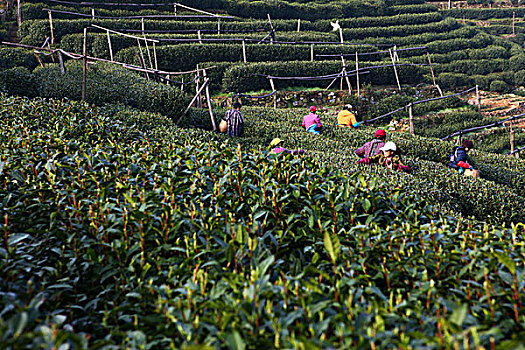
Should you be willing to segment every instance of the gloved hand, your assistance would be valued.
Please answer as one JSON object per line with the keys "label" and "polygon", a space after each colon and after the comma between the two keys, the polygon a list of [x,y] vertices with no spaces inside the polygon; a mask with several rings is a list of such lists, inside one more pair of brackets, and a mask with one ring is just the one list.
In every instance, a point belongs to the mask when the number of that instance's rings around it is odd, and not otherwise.
{"label": "gloved hand", "polygon": [[358,127],[360,124],[361,123],[357,122],[351,126],[355,127],[354,128]]}
{"label": "gloved hand", "polygon": [[357,162],[360,164],[368,164],[370,163],[370,159],[368,158],[364,158],[360,160]]}
{"label": "gloved hand", "polygon": [[464,169],[460,167],[458,170],[458,171],[461,175],[464,171]]}

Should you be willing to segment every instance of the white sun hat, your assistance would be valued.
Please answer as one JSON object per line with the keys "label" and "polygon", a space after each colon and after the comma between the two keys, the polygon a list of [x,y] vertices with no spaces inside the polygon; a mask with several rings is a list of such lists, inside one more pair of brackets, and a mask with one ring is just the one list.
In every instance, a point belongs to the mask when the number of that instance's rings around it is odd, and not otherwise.
{"label": "white sun hat", "polygon": [[390,142],[386,142],[384,146],[379,150],[383,151],[394,151],[394,153],[397,149],[397,148],[394,142],[388,141]]}

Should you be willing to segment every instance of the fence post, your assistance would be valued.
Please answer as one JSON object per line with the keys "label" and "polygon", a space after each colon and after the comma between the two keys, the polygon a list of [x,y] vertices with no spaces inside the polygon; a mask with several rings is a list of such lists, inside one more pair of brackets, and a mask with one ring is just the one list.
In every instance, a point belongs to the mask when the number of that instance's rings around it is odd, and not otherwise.
{"label": "fence post", "polygon": [[408,106],[409,110],[409,115],[410,131],[411,135],[415,135],[413,120],[413,113],[412,108],[412,104],[411,102]]}
{"label": "fence post", "polygon": [[479,90],[479,86],[477,84],[476,87],[476,94],[477,102],[478,112],[481,112],[481,98]]}
{"label": "fence post", "polygon": [[199,109],[202,105],[201,98],[200,79],[200,73],[199,64],[197,64],[197,73],[196,88],[197,106]]}
{"label": "fence post", "polygon": [[243,58],[243,62],[246,63],[247,63],[246,45],[246,43],[244,39],[242,41]]}
{"label": "fence post", "polygon": [[21,0],[17,0],[17,20],[18,26],[20,26],[22,22],[21,11]]}
{"label": "fence post", "polygon": [[515,12],[513,12],[513,16],[512,27],[512,35],[515,36]]}
{"label": "fence post", "polygon": [[206,82],[207,80],[205,91],[206,89],[206,96],[208,107],[209,112],[212,123],[213,129],[215,132],[217,129],[215,122],[214,117],[212,106],[212,103],[210,95],[209,86],[209,79],[207,78],[207,74],[205,68],[203,71],[203,77]]}
{"label": "fence post", "polygon": [[391,49],[389,49],[389,51],[391,58],[394,70],[395,76],[398,86],[398,87],[401,92],[401,87],[398,75],[397,70],[395,63],[394,57]]}
{"label": "fence post", "polygon": [[55,46],[54,30],[53,25],[52,12],[50,11],[48,11],[49,23],[50,24],[51,40],[52,45]]}
{"label": "fence post", "polygon": [[83,49],[83,65],[82,86],[82,98],[81,96],[82,101],[85,101],[86,97],[86,90],[87,70],[87,28],[84,28]]}
{"label": "fence post", "polygon": [[358,57],[358,53],[357,50],[355,54],[356,58],[356,73],[357,93],[358,99],[360,96],[360,86],[359,69]]}
{"label": "fence post", "polygon": [[[276,109],[277,103],[277,95],[276,93],[273,95],[274,109]],[[271,83],[272,92],[276,91],[275,88],[274,82],[272,78],[270,78],[270,85]]]}

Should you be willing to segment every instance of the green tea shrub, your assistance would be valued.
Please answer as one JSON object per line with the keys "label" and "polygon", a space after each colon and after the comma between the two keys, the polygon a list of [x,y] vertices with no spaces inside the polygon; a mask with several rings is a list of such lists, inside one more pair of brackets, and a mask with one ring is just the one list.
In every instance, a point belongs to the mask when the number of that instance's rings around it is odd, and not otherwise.
{"label": "green tea shrub", "polygon": [[503,93],[512,91],[512,87],[510,85],[503,81],[499,80],[495,80],[490,83],[490,90],[493,91]]}
{"label": "green tea shrub", "polygon": [[[97,64],[89,67],[87,76],[86,101],[98,105],[109,103],[119,103],[147,111],[158,112],[173,118],[179,117],[183,112],[185,105],[185,100],[179,89],[165,85],[148,81],[134,73],[117,66],[106,64]],[[74,100],[80,100],[82,89],[82,68],[80,64],[74,63],[66,65],[66,74],[62,75],[59,66],[35,69],[34,78],[39,96],[46,97],[60,98],[67,97]]]}
{"label": "green tea shrub", "polygon": [[35,68],[38,64],[37,60],[33,52],[24,49],[16,48],[0,47],[0,71],[16,67],[24,67],[31,71]]}
{"label": "green tea shrub", "polygon": [[35,82],[32,74],[27,68],[23,67],[16,67],[0,71],[0,91],[12,95],[21,96],[34,97],[38,96],[37,91],[35,87]]}

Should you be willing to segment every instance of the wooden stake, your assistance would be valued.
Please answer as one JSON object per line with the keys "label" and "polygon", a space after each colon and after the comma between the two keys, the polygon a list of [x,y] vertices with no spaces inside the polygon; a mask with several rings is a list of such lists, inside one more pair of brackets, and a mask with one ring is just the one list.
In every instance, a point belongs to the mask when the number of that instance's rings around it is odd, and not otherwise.
{"label": "wooden stake", "polygon": [[86,90],[87,70],[87,28],[84,28],[83,49],[83,65],[82,86],[82,94],[81,98],[84,102],[85,101],[86,97]]}
{"label": "wooden stake", "polygon": [[359,69],[358,57],[358,53],[357,50],[355,54],[356,62],[356,76],[357,82],[356,80],[357,86],[357,93],[358,99],[360,96],[360,86]]}
{"label": "wooden stake", "polygon": [[311,56],[311,60],[313,63],[314,59],[314,44],[311,44],[310,50]]}
{"label": "wooden stake", "polygon": [[[148,42],[149,41],[145,40],[146,51],[147,51],[149,63],[150,68],[153,68],[153,64],[151,55],[149,47]],[[146,39],[145,35],[144,38],[145,39]]]}
{"label": "wooden stake", "polygon": [[56,48],[55,44],[54,31],[53,25],[52,12],[50,11],[48,11],[49,23],[50,24],[51,40],[52,45]]}
{"label": "wooden stake", "polygon": [[342,28],[340,27],[339,26],[340,41],[342,43],[344,43],[343,36]]}
{"label": "wooden stake", "polygon": [[[140,42],[139,38],[137,38],[137,42],[139,49],[139,56],[141,63],[142,68],[146,68],[144,56],[142,48]],[[147,72],[146,75],[147,80],[149,80],[149,75]]]}
{"label": "wooden stake", "polygon": [[297,25],[297,32],[300,32],[301,24],[301,20],[299,17]]}
{"label": "wooden stake", "polygon": [[22,22],[21,9],[21,0],[17,0],[17,20],[18,26],[20,26]]}
{"label": "wooden stake", "polygon": [[401,87],[397,71],[396,64],[395,66],[395,61],[393,56],[392,51],[390,48],[389,51],[391,58],[394,70],[395,76],[398,86],[398,87],[401,92]]}
{"label": "wooden stake", "polygon": [[270,35],[270,40],[272,44],[274,43],[275,39],[275,30],[273,25],[269,14],[267,14],[267,15],[271,30]]}
{"label": "wooden stake", "polygon": [[243,62],[246,63],[247,63],[246,47],[246,43],[244,39],[243,39],[242,43],[243,57]]}
{"label": "wooden stake", "polygon": [[[206,96],[208,107],[209,112],[213,128],[214,131],[218,130],[217,129],[214,118],[214,114],[213,113],[211,97],[209,89],[209,85],[210,84],[206,83],[206,87],[205,92],[206,90]],[[203,70],[203,76],[206,82],[207,81],[208,81],[206,70]]]}
{"label": "wooden stake", "polygon": [[155,69],[158,70],[158,64],[157,55],[156,48],[156,44],[157,43],[153,42],[154,58],[155,65]]}
{"label": "wooden stake", "polygon": [[[275,94],[273,95],[274,109],[276,109],[277,103],[277,94]],[[275,88],[274,82],[272,78],[270,78],[270,81],[272,92],[276,91]]]}
{"label": "wooden stake", "polygon": [[480,86],[476,85],[476,95],[478,111],[479,112],[481,113],[481,98],[479,90],[479,87]]}
{"label": "wooden stake", "polygon": [[190,102],[188,106],[181,117],[175,122],[176,125],[181,121],[184,115],[189,111],[191,107],[202,91],[206,86],[208,84],[208,80],[205,80],[202,87],[198,90],[196,94]]}
{"label": "wooden stake", "polygon": [[92,15],[92,19],[95,19],[95,10],[93,7],[91,11]]}
{"label": "wooden stake", "polygon": [[408,106],[409,111],[409,115],[410,131],[411,135],[413,135],[415,134],[414,130],[413,117],[412,104],[411,102]]}
{"label": "wooden stake", "polygon": [[199,64],[197,64],[197,78],[196,82],[197,100],[197,107],[200,108],[202,107],[202,100],[201,93],[202,89],[200,87],[200,75]]}
{"label": "wooden stake", "polygon": [[109,50],[110,56],[110,60],[113,61],[113,53],[112,46],[111,42],[110,33],[111,32],[107,31],[107,35]]}
{"label": "wooden stake", "polygon": [[144,37],[145,27],[144,18],[142,16],[141,21],[141,28],[142,34]]}
{"label": "wooden stake", "polygon": [[514,135],[514,130],[511,123],[509,123],[510,135],[510,151],[513,152],[515,148],[514,143],[515,138]]}
{"label": "wooden stake", "polygon": [[220,34],[220,19],[218,19],[217,26],[217,34]]}
{"label": "wooden stake", "polygon": [[201,38],[202,40],[201,35],[201,30],[198,30],[197,32],[200,45],[201,43],[202,45],[202,41]]}
{"label": "wooden stake", "polygon": [[41,60],[40,55],[35,52],[34,54],[38,62],[43,69],[44,65],[42,59]]}
{"label": "wooden stake", "polygon": [[[346,82],[348,87],[349,93],[350,94],[352,94],[352,89],[349,77],[347,75],[346,64],[347,66],[345,58],[341,55],[342,63],[343,67],[342,71],[342,75],[346,76],[345,77]],[[342,86],[341,89],[342,91]]]}
{"label": "wooden stake", "polygon": [[513,16],[512,27],[512,35],[515,36],[515,12],[513,12]]}
{"label": "wooden stake", "polygon": [[427,55],[430,68],[433,81],[433,85],[436,86],[437,84],[436,85],[435,75],[434,73],[432,64],[431,59],[429,52],[430,51],[427,51]]}
{"label": "wooden stake", "polygon": [[57,51],[57,54],[62,75],[65,75],[66,72],[64,63],[62,53],[59,51]]}

